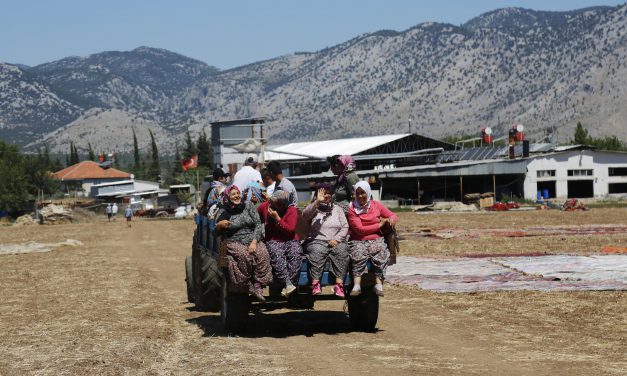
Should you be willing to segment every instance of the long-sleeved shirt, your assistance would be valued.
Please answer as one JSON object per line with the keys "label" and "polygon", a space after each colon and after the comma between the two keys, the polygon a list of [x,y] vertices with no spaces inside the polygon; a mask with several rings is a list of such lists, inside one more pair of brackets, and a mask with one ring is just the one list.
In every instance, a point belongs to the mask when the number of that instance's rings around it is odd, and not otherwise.
{"label": "long-sleeved shirt", "polygon": [[217,235],[225,236],[230,241],[234,241],[243,244],[248,245],[254,240],[262,241],[264,234],[264,226],[260,219],[255,207],[251,202],[246,202],[245,208],[241,213],[229,215],[224,208],[220,208],[216,215],[216,223],[226,219],[231,222],[230,226],[225,230],[220,231],[216,230]]}
{"label": "long-sleeved shirt", "polygon": [[351,230],[350,239],[353,240],[375,240],[383,235],[379,226],[380,218],[390,218],[398,222],[398,216],[392,212],[379,202],[371,199],[369,210],[365,213],[359,214],[355,212],[353,205],[350,205],[348,215],[348,222]]}
{"label": "long-sleeved shirt", "polygon": [[270,203],[267,201],[257,207],[258,215],[265,224],[265,241],[274,240],[283,242],[297,239],[295,230],[298,220],[298,209],[293,206],[289,206],[285,214],[282,216],[280,221],[276,222],[268,213],[268,208]]}
{"label": "long-sleeved shirt", "polygon": [[308,241],[318,240],[327,242],[331,240],[335,240],[339,242],[345,242],[349,227],[345,214],[340,206],[334,204],[332,212],[322,212],[317,209],[317,205],[315,203],[311,203],[303,211],[303,217],[310,225],[309,232],[306,239]]}
{"label": "long-sleeved shirt", "polygon": [[351,196],[353,193],[353,186],[360,180],[357,174],[353,171],[347,175],[346,179],[339,185],[336,181],[333,197],[334,202],[347,202],[344,206],[348,204],[351,200]]}

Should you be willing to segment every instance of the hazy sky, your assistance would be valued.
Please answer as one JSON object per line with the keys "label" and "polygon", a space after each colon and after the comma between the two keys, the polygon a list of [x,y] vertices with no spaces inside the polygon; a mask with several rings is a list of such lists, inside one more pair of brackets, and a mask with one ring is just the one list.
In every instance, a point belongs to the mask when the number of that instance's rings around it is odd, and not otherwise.
{"label": "hazy sky", "polygon": [[424,1],[414,0],[308,0],[226,0],[219,1],[157,0],[0,0],[0,61],[35,65],[73,55],[83,56],[108,50],[131,50],[141,45],[163,48],[197,59],[222,69],[226,69],[298,51],[316,51],[342,42],[364,33],[385,29],[401,31],[426,21],[433,21],[460,24],[487,11],[499,8],[515,6],[539,10],[569,10],[598,5],[617,6],[625,1],[599,0],[553,0],[535,1],[457,0]]}

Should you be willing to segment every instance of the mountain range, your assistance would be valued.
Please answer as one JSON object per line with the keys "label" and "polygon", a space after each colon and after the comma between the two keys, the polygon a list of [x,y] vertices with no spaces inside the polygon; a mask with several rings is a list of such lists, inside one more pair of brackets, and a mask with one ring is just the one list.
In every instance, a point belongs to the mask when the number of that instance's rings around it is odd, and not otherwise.
{"label": "mountain range", "polygon": [[516,8],[499,9],[479,16],[462,25],[423,23],[402,32],[386,30],[361,35],[338,45],[315,52],[299,52],[223,71],[205,63],[162,49],[143,47],[124,52],[110,51],[83,57],[71,57],[32,67],[0,62],[0,138],[17,143],[31,150],[45,143],[55,152],[67,152],[71,140],[84,152],[89,142],[97,150],[127,152],[132,149],[132,130],[136,131],[143,148],[149,145],[148,129],[152,130],[163,153],[172,153],[186,131],[196,133],[203,129],[210,133],[210,121],[259,116],[268,116],[267,134],[271,143],[398,133],[406,132],[410,123],[414,132],[431,137],[477,135],[482,127],[491,126],[497,135],[506,133],[513,123],[523,124],[529,138],[540,138],[547,128],[556,129],[561,142],[570,139],[579,120],[593,136],[615,135],[626,141],[627,134],[627,5],[614,7],[598,7],[562,12],[547,12]]}

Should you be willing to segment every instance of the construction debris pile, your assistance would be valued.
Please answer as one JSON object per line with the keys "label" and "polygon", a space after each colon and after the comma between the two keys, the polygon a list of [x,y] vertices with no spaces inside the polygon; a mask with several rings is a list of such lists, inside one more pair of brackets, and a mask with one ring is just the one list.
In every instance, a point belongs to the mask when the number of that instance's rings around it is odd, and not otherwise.
{"label": "construction debris pile", "polygon": [[71,223],[74,219],[72,210],[59,205],[50,204],[42,208],[39,212],[39,220],[41,224],[50,224]]}

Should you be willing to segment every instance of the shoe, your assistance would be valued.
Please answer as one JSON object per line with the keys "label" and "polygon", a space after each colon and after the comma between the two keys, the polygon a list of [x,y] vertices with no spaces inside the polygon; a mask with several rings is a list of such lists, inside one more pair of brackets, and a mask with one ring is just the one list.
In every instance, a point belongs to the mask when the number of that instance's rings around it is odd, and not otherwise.
{"label": "shoe", "polygon": [[282,290],[281,295],[286,298],[293,293],[296,289],[296,288],[293,284],[289,284]]}
{"label": "shoe", "polygon": [[380,297],[384,297],[384,293],[383,286],[382,284],[375,284],[374,287],[375,294]]}
{"label": "shoe", "polygon": [[253,287],[252,286],[249,290],[249,293],[258,301],[262,303],[265,303],[266,301],[265,297],[263,295],[261,288]]}
{"label": "shoe", "polygon": [[359,296],[361,293],[361,286],[359,285],[354,285],[354,286],[351,292],[350,291],[350,296]]}
{"label": "shoe", "polygon": [[345,298],[345,294],[343,286],[340,284],[335,284],[333,288],[334,295],[341,298]]}
{"label": "shoe", "polygon": [[317,295],[321,294],[321,287],[320,282],[319,280],[316,280],[312,281],[312,295]]}

